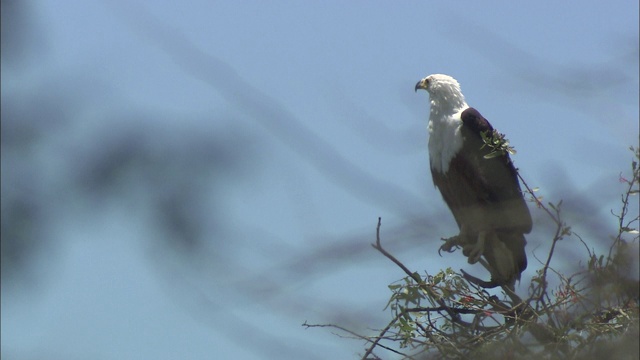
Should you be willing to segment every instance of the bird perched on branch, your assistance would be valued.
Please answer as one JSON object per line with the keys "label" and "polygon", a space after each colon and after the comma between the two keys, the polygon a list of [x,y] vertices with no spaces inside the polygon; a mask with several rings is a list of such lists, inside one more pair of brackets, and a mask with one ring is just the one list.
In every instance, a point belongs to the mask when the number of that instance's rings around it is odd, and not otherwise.
{"label": "bird perched on branch", "polygon": [[484,287],[507,286],[511,289],[527,266],[525,234],[531,232],[532,224],[530,213],[521,191],[516,170],[508,153],[513,151],[506,141],[478,111],[467,104],[457,81],[448,75],[433,74],[419,81],[414,90],[425,89],[430,95],[430,112],[428,125],[429,139],[428,148],[433,181],[453,214],[460,231],[458,235],[448,239],[440,249],[450,252],[459,245],[470,263],[482,262],[491,274],[491,281],[487,282],[465,274]]}

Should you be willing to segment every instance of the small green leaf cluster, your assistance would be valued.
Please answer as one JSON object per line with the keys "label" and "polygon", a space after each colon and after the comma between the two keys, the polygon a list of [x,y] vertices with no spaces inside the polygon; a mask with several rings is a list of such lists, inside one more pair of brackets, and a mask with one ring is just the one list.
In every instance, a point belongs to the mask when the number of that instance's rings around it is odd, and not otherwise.
{"label": "small green leaf cluster", "polygon": [[484,159],[489,159],[507,154],[507,153],[512,155],[516,154],[516,150],[511,146],[509,145],[509,141],[506,139],[505,134],[498,132],[495,128],[491,131],[481,131],[481,137],[484,143],[481,149],[487,147],[491,149],[491,150],[488,154],[484,155]]}

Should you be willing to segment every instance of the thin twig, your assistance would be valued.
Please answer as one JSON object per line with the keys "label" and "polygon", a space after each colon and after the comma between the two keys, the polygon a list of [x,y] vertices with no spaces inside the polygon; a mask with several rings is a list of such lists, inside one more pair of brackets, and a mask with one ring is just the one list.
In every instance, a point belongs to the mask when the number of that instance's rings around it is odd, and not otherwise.
{"label": "thin twig", "polygon": [[[371,354],[375,347],[380,346],[385,348],[387,348],[380,344],[379,343],[380,341],[384,336],[400,317],[404,315],[404,313],[400,312],[380,333],[373,341],[368,340],[372,342],[371,346],[368,348],[362,358],[362,360],[366,360],[370,354]],[[394,352],[396,352],[395,349]]]}
{"label": "thin twig", "polygon": [[[357,338],[364,340],[368,342],[373,342],[371,338],[361,335],[343,327],[338,325],[332,324],[308,324],[306,320],[302,325],[306,328],[322,327],[326,327],[333,328],[340,330],[349,334]],[[379,344],[378,346],[402,356],[408,356],[405,354],[389,347]],[[367,357],[365,356],[363,359]]]}
{"label": "thin twig", "polygon": [[624,233],[624,229],[629,227],[630,224],[638,220],[640,216],[638,216],[625,225],[624,220],[628,212],[629,198],[632,192],[634,185],[638,183],[640,175],[640,170],[639,172],[637,168],[633,168],[632,179],[628,180],[624,179],[620,174],[620,178],[625,180],[628,185],[627,189],[622,197],[622,201],[623,205],[621,210],[620,215],[613,214],[619,219],[618,233],[614,241],[609,250],[606,265],[609,265],[612,260],[612,254],[613,250],[622,240],[622,234]]}

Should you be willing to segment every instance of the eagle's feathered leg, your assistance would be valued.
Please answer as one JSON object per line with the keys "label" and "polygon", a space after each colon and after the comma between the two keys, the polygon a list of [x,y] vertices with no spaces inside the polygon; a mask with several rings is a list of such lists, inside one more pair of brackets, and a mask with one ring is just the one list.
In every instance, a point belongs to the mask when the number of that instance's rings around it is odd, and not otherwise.
{"label": "eagle's feathered leg", "polygon": [[475,243],[467,243],[463,245],[463,254],[468,257],[468,263],[473,264],[477,263],[481,257],[484,252],[487,235],[487,231],[480,231],[478,234],[477,239]]}
{"label": "eagle's feathered leg", "polygon": [[518,269],[513,259],[512,253],[498,237],[498,235],[495,231],[487,230],[483,230],[476,233],[469,233],[462,226],[460,234],[446,239],[442,239],[446,242],[440,247],[438,252],[442,251],[453,252],[456,247],[461,247],[464,255],[468,257],[468,263],[473,264],[480,262],[491,274],[491,281],[484,281],[463,271],[463,277],[469,281],[484,288],[491,288],[499,286],[505,286],[512,289],[515,282],[515,275],[519,274]]}
{"label": "eagle's feathered leg", "polygon": [[[488,288],[498,286],[505,286],[512,290],[520,272],[511,252],[499,238],[497,233],[493,231],[484,231],[479,233],[477,244],[470,244],[463,248],[463,252],[470,251],[464,255],[467,255],[470,264],[473,260],[478,261],[491,273],[491,282],[486,282],[478,279],[464,273],[463,276],[468,280],[484,288]],[[482,250],[479,254],[475,252]]]}

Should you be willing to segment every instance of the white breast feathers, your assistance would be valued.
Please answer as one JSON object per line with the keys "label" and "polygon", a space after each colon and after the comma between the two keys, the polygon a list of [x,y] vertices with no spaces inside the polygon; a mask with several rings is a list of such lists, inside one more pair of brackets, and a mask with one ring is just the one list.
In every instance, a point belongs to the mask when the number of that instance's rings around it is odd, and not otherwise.
{"label": "white breast feathers", "polygon": [[460,115],[465,108],[451,115],[437,116],[440,114],[431,114],[428,125],[429,137],[428,147],[431,166],[434,170],[444,173],[448,171],[450,162],[453,158],[463,146],[463,138],[461,132],[462,123]]}

